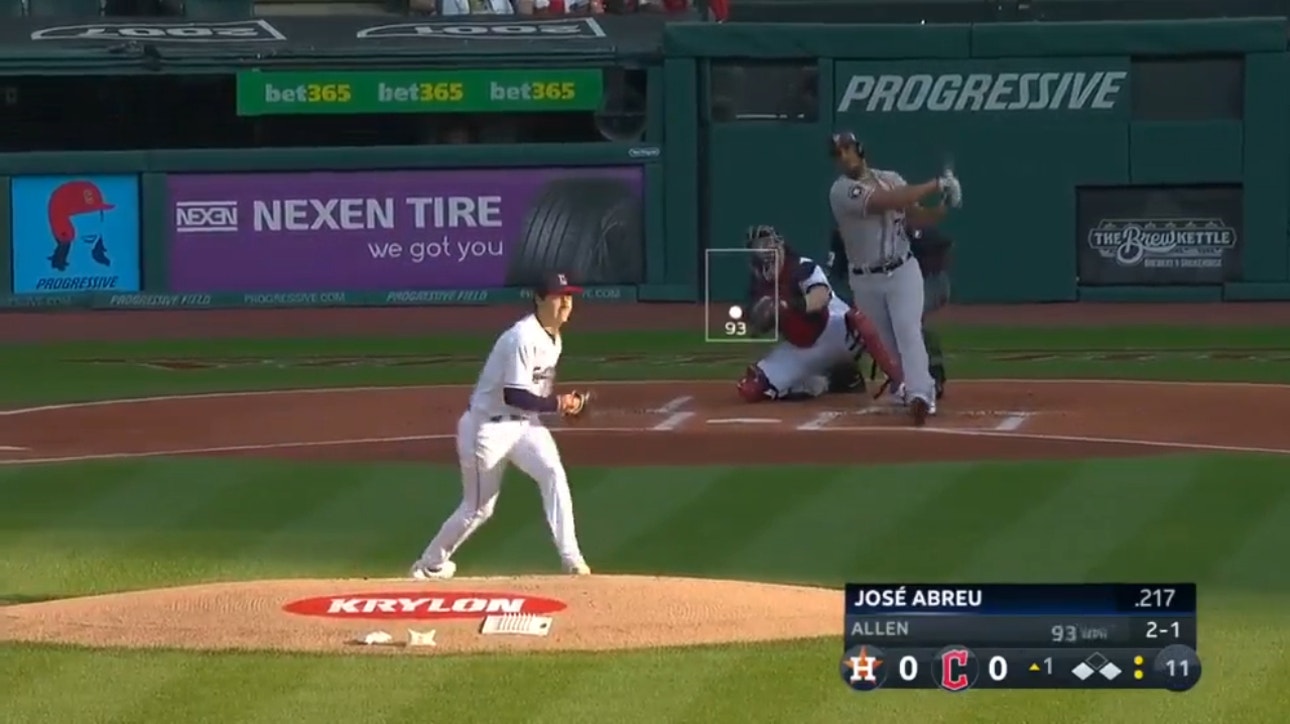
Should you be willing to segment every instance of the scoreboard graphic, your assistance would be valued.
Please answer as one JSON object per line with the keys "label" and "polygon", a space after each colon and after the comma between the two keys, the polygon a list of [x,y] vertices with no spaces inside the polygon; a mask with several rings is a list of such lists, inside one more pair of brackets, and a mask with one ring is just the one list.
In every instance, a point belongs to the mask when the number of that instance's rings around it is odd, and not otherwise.
{"label": "scoreboard graphic", "polygon": [[858,692],[882,689],[942,689],[953,693],[976,689],[1152,689],[1180,692],[1194,688],[1202,672],[1197,652],[1196,585],[1188,583],[1119,584],[847,584],[845,589],[844,650],[838,667],[844,683]]}

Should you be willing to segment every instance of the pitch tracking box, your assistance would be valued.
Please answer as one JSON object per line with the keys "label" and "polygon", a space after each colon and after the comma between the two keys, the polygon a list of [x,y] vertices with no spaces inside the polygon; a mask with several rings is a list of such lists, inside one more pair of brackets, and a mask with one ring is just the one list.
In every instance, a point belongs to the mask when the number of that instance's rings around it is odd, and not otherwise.
{"label": "pitch tracking box", "polygon": [[759,262],[773,255],[773,251],[742,248],[705,249],[704,271],[705,275],[705,341],[717,343],[762,343],[778,341],[778,319],[770,330],[760,333],[754,330],[749,320],[753,300],[749,298],[750,286],[754,269]]}

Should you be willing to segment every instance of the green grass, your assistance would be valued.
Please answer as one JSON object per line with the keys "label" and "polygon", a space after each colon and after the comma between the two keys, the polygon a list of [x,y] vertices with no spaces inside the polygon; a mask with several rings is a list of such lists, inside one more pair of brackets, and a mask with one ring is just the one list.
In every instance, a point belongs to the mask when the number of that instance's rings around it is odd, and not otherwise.
{"label": "green grass", "polygon": [[[1290,567],[1279,563],[1290,544],[1290,460],[1272,455],[1177,455],[1135,459],[846,467],[585,468],[572,473],[580,536],[592,564],[601,570],[799,582],[835,586],[847,580],[998,581],[1196,580],[1201,589],[1200,652],[1206,671],[1196,690],[1180,696],[1154,692],[975,692],[959,697],[936,692],[851,693],[836,677],[839,640],[609,654],[443,657],[385,657],[108,651],[0,644],[0,722],[423,722],[427,721],[820,722],[1273,722],[1290,707],[1283,681],[1290,661]],[[149,459],[31,467],[0,466],[0,602],[242,578],[400,575],[456,501],[460,489],[455,470],[416,464],[328,465],[242,460]],[[483,342],[469,339],[27,347],[0,360],[8,404],[201,390],[458,381],[475,373],[473,363],[378,368],[237,367],[183,372],[69,361],[89,357],[261,357],[298,360],[318,355],[475,354]],[[978,328],[947,333],[960,376],[1127,376],[1290,381],[1284,362],[1214,360],[1191,349],[1290,349],[1290,330],[1080,330],[1003,332]],[[534,485],[516,474],[507,478],[496,516],[458,554],[463,575],[558,570]],[[706,352],[679,335],[611,335],[569,340],[571,374],[588,377],[718,376],[742,366],[725,358],[678,367],[675,357]],[[1154,360],[1115,363],[1073,351],[1122,346],[1157,348]],[[1049,362],[998,362],[1002,350],[1062,349],[1069,353]],[[653,355],[613,365],[592,359],[615,352]]]}
{"label": "green grass", "polygon": [[[486,337],[434,338],[422,337],[408,339],[274,340],[215,342],[78,343],[38,346],[11,346],[0,357],[0,378],[11,383],[0,386],[0,404],[18,405],[115,397],[216,391],[366,385],[399,385],[472,380],[493,339]],[[1290,328],[1238,328],[1223,331],[1162,327],[1051,330],[986,327],[949,327],[943,333],[951,374],[958,377],[1120,377],[1152,379],[1219,379],[1275,382],[1290,379],[1290,363],[1271,358],[1290,358]],[[575,329],[567,338],[561,369],[561,379],[635,379],[655,377],[732,378],[760,354],[759,345],[704,344],[700,333],[652,332],[577,334]],[[223,368],[179,371],[145,367],[137,361],[162,359],[244,359]],[[1155,359],[1127,362],[1076,355],[1079,350],[1113,350],[1127,347],[1155,350]],[[304,363],[321,357],[404,358],[399,364],[356,364],[348,366],[317,366]],[[1045,361],[1007,361],[1008,350],[1059,350],[1064,356]],[[1202,351],[1257,350],[1263,359],[1214,360],[1200,356]]]}

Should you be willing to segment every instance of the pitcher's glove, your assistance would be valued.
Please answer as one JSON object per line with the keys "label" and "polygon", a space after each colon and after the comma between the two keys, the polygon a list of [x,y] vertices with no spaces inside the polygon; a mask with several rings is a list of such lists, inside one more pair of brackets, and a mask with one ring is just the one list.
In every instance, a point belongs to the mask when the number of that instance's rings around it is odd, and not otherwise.
{"label": "pitcher's glove", "polygon": [[750,311],[748,324],[749,328],[754,334],[761,335],[768,333],[774,329],[776,321],[776,310],[774,296],[764,296],[756,301]]}
{"label": "pitcher's glove", "polygon": [[574,418],[582,416],[586,411],[592,395],[589,391],[575,391],[563,396],[567,401],[562,406],[562,416],[569,418]]}

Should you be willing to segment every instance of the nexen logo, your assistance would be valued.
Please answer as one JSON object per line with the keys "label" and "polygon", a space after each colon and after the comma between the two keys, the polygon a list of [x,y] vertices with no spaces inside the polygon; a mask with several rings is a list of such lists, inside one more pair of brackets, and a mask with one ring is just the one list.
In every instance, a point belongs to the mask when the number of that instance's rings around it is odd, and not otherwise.
{"label": "nexen logo", "polygon": [[1119,100],[1128,73],[1122,71],[1099,71],[1095,72],[1050,72],[947,74],[885,75],[853,75],[839,101],[837,111],[890,112],[945,112],[1075,110],[1110,110]]}
{"label": "nexen logo", "polygon": [[565,609],[566,605],[559,600],[517,594],[467,592],[442,592],[430,597],[402,592],[389,593],[355,594],[304,599],[288,603],[282,608],[287,612],[302,615],[342,618],[381,619],[424,619],[479,618],[495,614],[549,614]]}
{"label": "nexen logo", "polygon": [[212,232],[236,232],[238,228],[238,207],[236,201],[212,201],[208,202],[176,202],[175,207],[175,225],[177,233]]}

